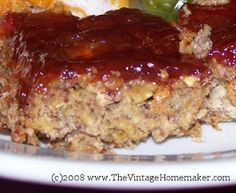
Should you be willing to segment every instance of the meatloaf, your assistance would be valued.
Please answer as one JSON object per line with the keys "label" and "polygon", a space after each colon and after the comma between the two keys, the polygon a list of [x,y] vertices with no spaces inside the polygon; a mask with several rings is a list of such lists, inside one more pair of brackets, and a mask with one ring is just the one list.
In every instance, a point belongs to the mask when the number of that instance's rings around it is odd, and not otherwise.
{"label": "meatloaf", "polygon": [[[206,55],[200,58],[189,52],[180,53],[179,43],[180,32],[179,28],[170,24],[158,17],[146,14],[139,10],[123,8],[100,16],[92,16],[80,19],[65,12],[60,12],[51,10],[39,13],[8,13],[2,18],[0,26],[1,52],[0,79],[0,118],[1,126],[11,130],[12,140],[16,142],[37,145],[42,141],[46,142],[50,147],[88,153],[104,153],[115,147],[131,147],[153,135],[155,142],[161,142],[171,136],[180,137],[190,135],[198,138],[202,122],[208,122],[215,125],[219,121],[234,120],[236,117],[232,116],[221,118],[221,114],[214,102],[222,102],[222,96],[214,89],[227,88],[227,93],[223,94],[232,109],[235,109],[235,86],[231,80],[235,75],[235,53],[233,53],[233,64],[227,60],[223,65],[219,60],[210,60]],[[229,108],[226,104],[223,108]],[[206,36],[212,41],[210,36]]]}
{"label": "meatloaf", "polygon": [[215,6],[200,6],[196,4],[187,4],[180,13],[179,18],[179,26],[181,30],[180,39],[181,39],[180,46],[180,52],[184,54],[194,54],[197,58],[201,58],[206,61],[205,63],[213,74],[212,89],[211,93],[205,103],[208,112],[204,120],[205,121],[214,125],[222,121],[230,121],[236,119],[236,44],[236,1],[230,0],[226,5],[222,5],[223,1],[214,1]]}

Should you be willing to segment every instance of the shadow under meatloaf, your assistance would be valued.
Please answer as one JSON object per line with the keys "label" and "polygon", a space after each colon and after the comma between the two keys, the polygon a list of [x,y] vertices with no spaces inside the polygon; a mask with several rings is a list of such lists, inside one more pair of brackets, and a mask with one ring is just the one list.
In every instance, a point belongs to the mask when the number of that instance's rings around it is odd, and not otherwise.
{"label": "shadow under meatloaf", "polygon": [[[170,136],[197,135],[199,130],[199,119],[205,114],[200,111],[209,92],[211,74],[201,61],[189,56],[178,54],[179,31],[160,18],[145,14],[140,11],[131,9],[122,9],[99,16],[91,16],[81,20],[66,13],[43,12],[35,14],[29,13],[9,13],[1,21],[2,40],[6,42],[5,46],[10,47],[7,54],[9,62],[2,63],[0,68],[5,68],[9,73],[2,72],[4,81],[10,78],[14,80],[16,86],[10,88],[9,94],[12,98],[10,108],[6,105],[0,105],[1,115],[1,122],[11,128],[13,141],[36,145],[46,138],[51,146],[59,148],[83,152],[104,152],[114,147],[120,147],[131,146],[145,139],[151,134],[158,143]],[[2,92],[10,86],[4,83],[1,88]]]}
{"label": "shadow under meatloaf", "polygon": [[231,0],[228,4],[215,6],[201,6],[190,4],[185,5],[185,6],[180,13],[179,21],[181,32],[180,52],[184,54],[195,54],[197,58],[205,58],[206,64],[213,73],[213,80],[211,83],[211,93],[205,103],[208,113],[206,117],[204,117],[203,121],[210,123],[216,126],[218,122],[236,120],[236,13],[236,1]]}

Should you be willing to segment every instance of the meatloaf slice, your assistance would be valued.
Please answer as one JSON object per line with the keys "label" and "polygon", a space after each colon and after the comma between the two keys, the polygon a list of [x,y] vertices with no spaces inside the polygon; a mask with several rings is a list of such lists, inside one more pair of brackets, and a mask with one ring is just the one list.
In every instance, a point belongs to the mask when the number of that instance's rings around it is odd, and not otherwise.
{"label": "meatloaf slice", "polygon": [[206,117],[202,120],[217,126],[217,122],[236,120],[236,45],[236,1],[231,0],[228,4],[215,6],[203,6],[188,4],[180,11],[179,24],[182,32],[180,36],[181,40],[180,45],[180,52],[184,54],[194,54],[198,58],[204,58],[206,64],[213,73],[212,89],[211,93],[205,103],[208,112]]}
{"label": "meatloaf slice", "polygon": [[[210,90],[212,75],[208,68],[204,66],[202,61],[192,56],[180,55],[178,51],[179,39],[179,30],[157,17],[145,14],[138,10],[128,9],[122,9],[99,16],[91,16],[84,19],[80,19],[67,13],[44,12],[40,13],[9,13],[1,20],[1,38],[3,43],[3,49],[7,50],[4,60],[1,64],[1,70],[3,81],[1,89],[2,94],[9,89],[9,105],[3,100],[0,109],[1,114],[0,121],[11,129],[13,141],[36,145],[46,139],[50,146],[83,152],[105,152],[114,147],[121,147],[132,146],[152,135],[158,143],[170,136],[196,135],[199,128],[199,121],[205,114],[201,109]],[[14,87],[9,88],[8,77],[14,81]]]}

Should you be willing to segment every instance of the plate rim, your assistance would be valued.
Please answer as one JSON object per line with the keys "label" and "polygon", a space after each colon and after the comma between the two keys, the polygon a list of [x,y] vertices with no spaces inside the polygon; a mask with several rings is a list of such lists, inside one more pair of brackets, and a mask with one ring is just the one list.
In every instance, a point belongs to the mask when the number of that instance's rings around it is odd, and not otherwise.
{"label": "plate rim", "polygon": [[104,162],[115,162],[113,163],[121,162],[128,163],[143,162],[152,163],[173,162],[200,161],[206,161],[226,159],[236,158],[236,148],[222,151],[202,152],[194,153],[172,154],[162,154],[150,155],[128,154],[130,155],[122,154],[86,154],[75,152],[69,152],[61,150],[57,150],[43,147],[37,147],[25,144],[20,144],[5,140],[0,139],[0,153],[6,153],[14,155],[27,156],[39,157],[61,159],[79,161],[86,161],[95,162],[99,161]]}

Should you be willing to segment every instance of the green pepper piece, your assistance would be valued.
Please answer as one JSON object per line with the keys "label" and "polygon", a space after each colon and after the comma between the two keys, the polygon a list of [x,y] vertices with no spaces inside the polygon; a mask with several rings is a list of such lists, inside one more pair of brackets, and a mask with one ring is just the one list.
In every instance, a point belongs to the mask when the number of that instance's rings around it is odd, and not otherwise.
{"label": "green pepper piece", "polygon": [[176,20],[179,9],[184,5],[184,3],[191,1],[189,0],[143,0],[143,5],[145,13],[146,12],[154,15],[159,16],[168,21],[171,22]]}

